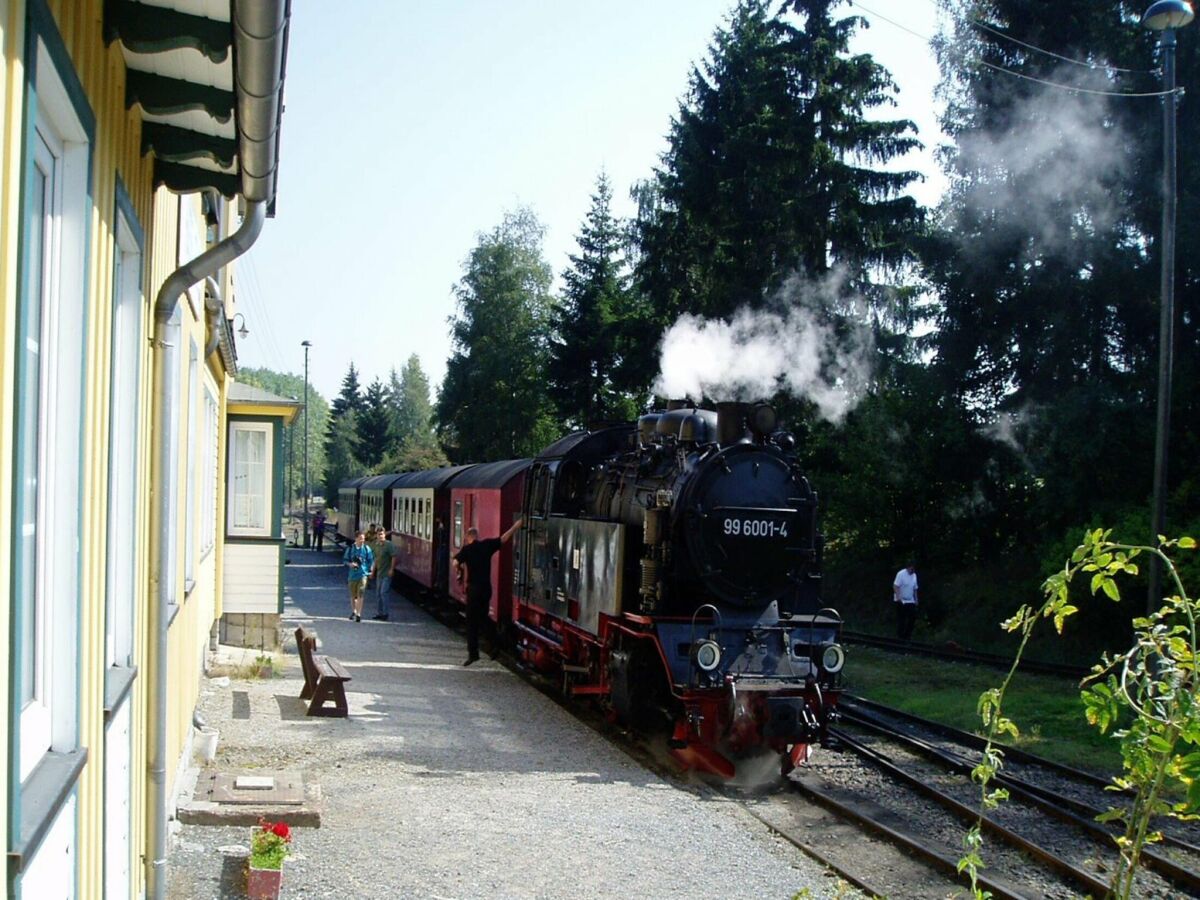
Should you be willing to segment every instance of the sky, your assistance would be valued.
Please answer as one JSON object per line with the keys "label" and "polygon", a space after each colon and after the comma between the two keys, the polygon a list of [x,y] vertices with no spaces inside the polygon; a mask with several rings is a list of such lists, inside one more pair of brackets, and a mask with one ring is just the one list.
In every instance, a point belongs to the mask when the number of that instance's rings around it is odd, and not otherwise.
{"label": "sky", "polygon": [[[558,277],[567,266],[601,169],[613,183],[615,213],[630,216],[629,186],[651,174],[666,146],[666,135],[693,66],[703,59],[714,30],[725,20],[734,0],[557,0],[552,4],[530,0],[294,0],[288,52],[276,215],[235,270],[238,305],[250,334],[238,341],[239,365],[303,374],[303,340],[310,340],[309,378],[316,390],[331,400],[353,360],[364,386],[417,353],[436,390],[451,350],[448,323],[455,310],[453,287],[479,234],[495,228],[507,210],[528,204],[546,227],[545,256]],[[855,52],[869,52],[891,72],[900,89],[897,107],[886,115],[915,121],[927,150],[901,163],[928,176],[913,192],[920,202],[935,203],[944,184],[931,154],[939,141],[933,92],[939,75],[925,37],[937,30],[936,0],[871,0],[841,7],[872,22],[853,44]]]}

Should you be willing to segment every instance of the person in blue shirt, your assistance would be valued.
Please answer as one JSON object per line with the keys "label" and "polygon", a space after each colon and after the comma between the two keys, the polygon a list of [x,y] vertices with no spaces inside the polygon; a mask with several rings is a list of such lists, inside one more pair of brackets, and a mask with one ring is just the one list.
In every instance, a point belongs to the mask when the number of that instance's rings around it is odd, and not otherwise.
{"label": "person in blue shirt", "polygon": [[354,543],[345,550],[343,560],[348,569],[348,584],[351,609],[349,617],[351,621],[360,622],[366,584],[374,564],[374,554],[365,541],[365,533],[357,530]]}

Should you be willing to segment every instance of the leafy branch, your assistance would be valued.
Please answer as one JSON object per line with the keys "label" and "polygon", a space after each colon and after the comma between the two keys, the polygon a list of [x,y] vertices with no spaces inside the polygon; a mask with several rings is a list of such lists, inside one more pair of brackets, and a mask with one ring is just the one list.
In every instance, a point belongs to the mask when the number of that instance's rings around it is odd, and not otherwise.
{"label": "leafy branch", "polygon": [[[1198,675],[1197,601],[1188,596],[1168,551],[1196,549],[1196,540],[1187,536],[1172,541],[1160,535],[1157,547],[1112,542],[1109,529],[1089,531],[1061,572],[1049,576],[1042,586],[1044,601],[1038,609],[1024,604],[1001,627],[1021,635],[1020,647],[1002,684],[981,694],[978,709],[987,737],[981,761],[971,773],[981,792],[981,816],[964,838],[958,870],[970,876],[973,895],[981,900],[991,895],[978,886],[978,871],[983,868],[982,816],[1009,797],[1004,789],[991,789],[991,783],[1003,766],[1004,754],[997,741],[1004,735],[1019,738],[1019,728],[1003,714],[1005,695],[1035,628],[1042,621],[1051,620],[1060,635],[1067,619],[1079,610],[1069,600],[1071,583],[1079,576],[1090,576],[1090,592],[1120,601],[1118,578],[1139,573],[1135,559],[1145,554],[1159,559],[1174,590],[1152,615],[1133,619],[1134,641],[1128,653],[1113,657],[1106,653],[1084,681],[1081,696],[1087,721],[1103,734],[1110,732],[1120,743],[1124,770],[1109,789],[1131,798],[1126,808],[1112,807],[1097,820],[1124,824],[1124,832],[1115,836],[1120,858],[1109,885],[1109,896],[1128,900],[1145,845],[1161,840],[1161,832],[1150,830],[1155,818],[1200,819],[1200,681]],[[1180,788],[1181,799],[1171,800],[1173,786]]]}

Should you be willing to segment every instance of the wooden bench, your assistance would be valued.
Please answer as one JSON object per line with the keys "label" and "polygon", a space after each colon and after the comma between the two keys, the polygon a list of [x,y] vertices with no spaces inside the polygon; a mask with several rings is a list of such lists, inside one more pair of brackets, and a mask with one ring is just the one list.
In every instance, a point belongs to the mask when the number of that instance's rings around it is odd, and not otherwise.
{"label": "wooden bench", "polygon": [[[353,678],[340,662],[329,656],[316,654],[316,637],[298,626],[295,633],[298,651],[306,683],[299,697],[310,700],[307,712],[308,716],[348,717],[348,710],[344,685]],[[335,703],[333,708],[326,707],[329,702]]]}

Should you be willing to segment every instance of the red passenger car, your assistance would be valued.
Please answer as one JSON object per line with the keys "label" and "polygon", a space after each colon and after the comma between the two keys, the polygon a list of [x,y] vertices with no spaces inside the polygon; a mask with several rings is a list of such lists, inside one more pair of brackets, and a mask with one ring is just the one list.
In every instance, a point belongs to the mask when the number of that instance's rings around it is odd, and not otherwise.
{"label": "red passenger car", "polygon": [[449,557],[445,544],[450,504],[449,486],[455,479],[475,466],[466,465],[409,473],[396,477],[390,486],[391,496],[390,520],[398,550],[396,570],[426,589],[444,589]]}
{"label": "red passenger car", "polygon": [[[509,528],[521,512],[526,471],[533,462],[529,458],[476,465],[449,484],[451,518],[449,558],[453,557],[464,545],[468,528],[477,528],[481,538],[496,537]],[[488,616],[502,627],[512,619],[513,556],[511,543],[493,556],[491,574],[493,589]],[[461,605],[466,603],[463,587],[447,572],[443,573],[452,598]]]}

